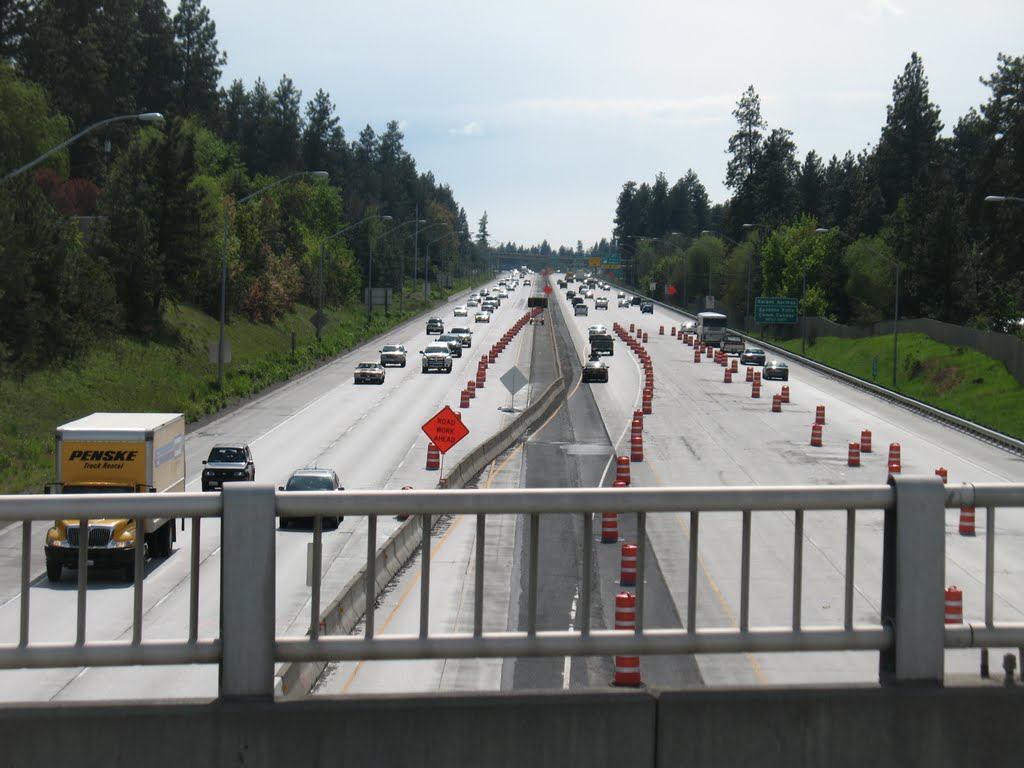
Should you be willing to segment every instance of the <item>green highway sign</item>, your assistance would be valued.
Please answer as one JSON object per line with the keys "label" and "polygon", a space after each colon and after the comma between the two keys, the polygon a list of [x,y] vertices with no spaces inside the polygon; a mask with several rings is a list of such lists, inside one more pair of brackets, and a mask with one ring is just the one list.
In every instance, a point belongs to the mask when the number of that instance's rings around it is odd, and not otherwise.
{"label": "green highway sign", "polygon": [[794,298],[782,297],[757,297],[755,301],[755,321],[761,324],[796,324],[798,316],[798,300]]}

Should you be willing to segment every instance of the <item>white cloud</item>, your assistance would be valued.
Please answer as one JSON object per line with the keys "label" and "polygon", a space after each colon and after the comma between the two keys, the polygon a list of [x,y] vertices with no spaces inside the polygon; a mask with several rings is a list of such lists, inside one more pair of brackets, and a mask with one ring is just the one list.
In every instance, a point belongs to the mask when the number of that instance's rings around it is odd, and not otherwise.
{"label": "white cloud", "polygon": [[460,128],[450,128],[448,131],[449,134],[455,136],[464,136],[468,137],[475,136],[480,136],[484,134],[484,129],[482,125],[476,121],[470,121]]}
{"label": "white cloud", "polygon": [[854,19],[867,22],[872,22],[877,21],[884,17],[898,17],[904,15],[904,10],[891,0],[867,0],[861,8],[850,8],[850,14]]}
{"label": "white cloud", "polygon": [[530,113],[552,117],[623,118],[666,121],[700,124],[719,122],[722,118],[722,107],[732,107],[735,100],[734,93],[688,99],[593,99],[573,98],[567,99],[547,98],[517,101],[507,106],[516,113]]}

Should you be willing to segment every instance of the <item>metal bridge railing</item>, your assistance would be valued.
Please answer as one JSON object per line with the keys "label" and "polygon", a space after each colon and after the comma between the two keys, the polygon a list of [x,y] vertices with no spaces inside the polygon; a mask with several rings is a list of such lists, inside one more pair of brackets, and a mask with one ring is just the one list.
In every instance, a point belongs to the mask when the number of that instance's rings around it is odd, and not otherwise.
{"label": "metal bridge railing", "polygon": [[[277,493],[271,485],[244,483],[227,485],[222,494],[111,496],[0,496],[0,523],[22,521],[21,627],[18,644],[0,645],[0,669],[198,663],[220,663],[221,696],[273,696],[275,663],[355,660],[867,650],[880,652],[880,682],[943,682],[943,648],[1024,646],[1024,625],[994,622],[996,509],[1017,513],[1024,505],[1024,484],[943,486],[939,477],[893,476],[889,485],[630,489],[553,489],[314,493]],[[31,522],[107,516],[144,518],[170,516],[192,520],[189,629],[186,640],[142,640],[143,553],[137,552],[132,640],[96,642],[84,639],[89,569],[79,568],[76,642],[33,642],[29,636],[31,552],[42,543],[31,538]],[[477,525],[472,633],[429,633],[430,561],[422,556],[419,634],[378,636],[375,630],[373,603],[391,573],[378,573],[377,518],[395,515],[411,515],[383,546],[431,552],[432,522],[444,515],[475,516]],[[635,631],[612,630],[591,626],[593,511],[636,514],[638,544]],[[356,583],[363,589],[359,610],[366,610],[362,635],[330,634],[321,631],[321,517],[367,518],[366,562]],[[488,516],[523,515],[528,521],[527,550],[526,625],[515,632],[483,630],[484,529]],[[539,530],[543,517],[572,514],[583,519],[579,630],[549,631],[537,628]],[[648,629],[643,621],[648,516],[681,512],[689,513],[689,574],[685,627]],[[985,625],[944,626],[945,509],[972,506],[986,509]],[[699,623],[697,591],[702,519],[725,513],[741,513],[739,627],[705,626]],[[844,605],[842,626],[806,626],[800,613],[804,574],[804,515],[809,512],[833,514],[845,529]],[[750,626],[752,523],[756,515],[781,511],[793,513],[792,611],[772,626]],[[306,637],[275,636],[275,519],[279,517],[313,517],[311,621]],[[883,521],[881,618],[877,624],[854,624],[854,547],[858,513],[878,514]],[[221,622],[219,638],[198,638],[200,529],[203,518],[221,518]]]}

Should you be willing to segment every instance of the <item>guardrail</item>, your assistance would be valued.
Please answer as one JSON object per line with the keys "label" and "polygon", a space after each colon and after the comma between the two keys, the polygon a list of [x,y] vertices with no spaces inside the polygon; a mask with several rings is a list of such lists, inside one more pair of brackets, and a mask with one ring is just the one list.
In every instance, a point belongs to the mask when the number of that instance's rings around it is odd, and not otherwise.
{"label": "guardrail", "polygon": [[[862,650],[881,652],[880,682],[943,682],[943,648],[1024,647],[1024,624],[994,622],[996,508],[1024,508],[1024,484],[990,484],[945,488],[938,477],[893,476],[888,485],[705,488],[353,491],[338,495],[309,492],[280,493],[265,484],[230,484],[218,495],[191,493],[168,496],[0,496],[0,522],[23,521],[22,574],[30,573],[31,521],[116,516],[142,519],[170,515],[191,520],[193,548],[191,578],[192,595],[199,596],[198,544],[202,519],[221,517],[221,636],[198,638],[193,604],[187,641],[142,640],[142,578],[134,584],[135,609],[132,640],[92,642],[85,639],[88,569],[79,569],[78,640],[73,643],[34,642],[29,636],[30,593],[26,577],[22,580],[20,642],[0,646],[1,669],[219,662],[221,697],[273,697],[275,663],[338,660]],[[321,546],[321,516],[365,517],[368,531],[364,594],[379,595],[388,581],[377,575],[377,518],[401,513],[419,518],[420,554],[431,552],[431,517],[446,515],[476,516],[478,540],[490,515],[523,515],[527,520],[527,625],[516,631],[483,631],[484,547],[477,541],[473,633],[429,633],[429,578],[421,581],[420,632],[410,636],[377,636],[372,599],[361,636],[327,635],[313,629],[307,637],[276,637],[274,607],[276,517],[312,517],[314,550]],[[638,543],[636,631],[613,630],[592,626],[593,509],[637,516]],[[685,625],[675,628],[647,628],[644,624],[644,577],[646,566],[646,521],[649,515],[683,513],[689,515],[689,577]],[[545,517],[569,514],[580,519],[583,535],[578,631],[542,631],[537,626],[539,530]],[[945,508],[986,507],[985,621],[983,625],[944,626]],[[845,617],[842,626],[804,626],[800,612],[805,512],[833,513],[846,520]],[[794,512],[792,614],[773,626],[749,626],[752,523],[754,516],[775,511]],[[700,625],[696,597],[701,519],[731,512],[742,517],[739,627]],[[859,514],[881,514],[884,522],[881,616],[876,625],[853,624],[853,531]],[[314,567],[313,590],[319,590],[319,569]]]}

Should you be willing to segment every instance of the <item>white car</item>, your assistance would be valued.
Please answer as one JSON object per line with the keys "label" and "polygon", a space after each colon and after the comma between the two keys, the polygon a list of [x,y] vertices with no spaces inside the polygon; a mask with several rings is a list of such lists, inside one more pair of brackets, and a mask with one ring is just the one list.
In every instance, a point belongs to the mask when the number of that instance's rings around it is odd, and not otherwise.
{"label": "white car", "polygon": [[490,313],[486,311],[480,311],[475,314],[474,321],[476,323],[490,323]]}
{"label": "white car", "polygon": [[453,313],[455,317],[468,317],[468,305],[459,305],[454,308]]}
{"label": "white car", "polygon": [[479,302],[476,297],[470,297],[467,301],[467,308],[475,308],[479,306]]}

